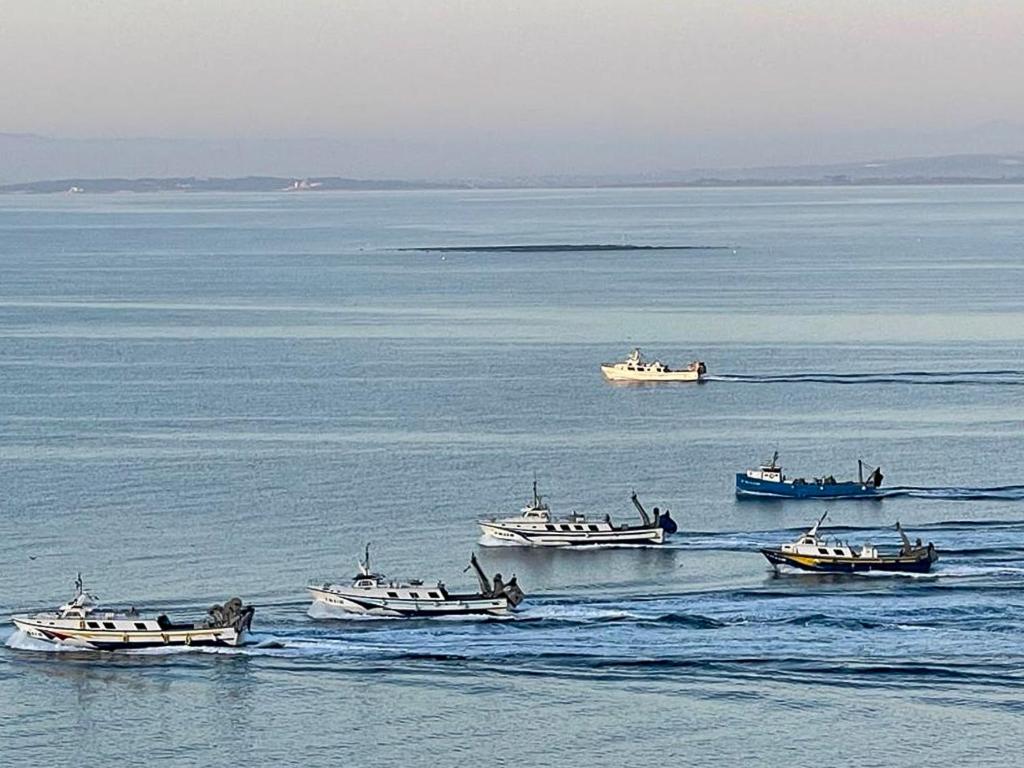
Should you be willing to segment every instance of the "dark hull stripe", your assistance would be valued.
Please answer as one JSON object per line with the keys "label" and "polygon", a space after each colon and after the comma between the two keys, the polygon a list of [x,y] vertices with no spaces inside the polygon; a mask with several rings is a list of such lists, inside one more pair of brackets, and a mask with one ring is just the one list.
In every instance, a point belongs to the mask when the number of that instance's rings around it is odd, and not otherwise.
{"label": "dark hull stripe", "polygon": [[889,572],[908,572],[925,573],[930,571],[933,561],[927,557],[919,559],[882,559],[863,562],[847,559],[816,559],[811,565],[774,550],[760,550],[766,559],[774,565],[785,565],[807,571],[845,573],[850,573],[874,571]]}
{"label": "dark hull stripe", "polygon": [[[216,646],[232,647],[242,644],[237,642],[214,638],[194,639],[190,642],[180,641],[166,641],[160,640],[132,642],[126,642],[122,640],[85,639],[66,631],[55,632],[47,629],[35,627],[35,631],[46,635],[46,640],[53,642],[66,643],[70,645],[80,647],[84,650],[94,649],[105,650],[140,649],[166,647],[193,647]],[[78,642],[68,643],[73,640]]]}
{"label": "dark hull stripe", "polygon": [[[563,534],[556,532],[528,532],[499,528],[530,543],[542,545],[556,545],[579,546],[643,544],[652,545],[659,545],[664,543],[664,538],[660,540],[650,536],[637,537],[631,534],[620,536],[593,534],[588,538],[578,537],[573,537],[567,532]],[[501,537],[492,536],[500,541],[512,541]]]}
{"label": "dark hull stripe", "polygon": [[[404,616],[432,616],[478,614],[489,614],[508,611],[509,607],[507,601],[503,605],[486,607],[462,607],[442,608],[435,610],[397,607],[360,599],[347,595],[342,595],[321,590],[311,590],[322,594],[340,598],[357,605],[367,610],[376,610],[387,611],[400,614]],[[439,605],[439,602],[419,601],[424,604]],[[344,609],[342,605],[335,606]]]}
{"label": "dark hull stripe", "polygon": [[218,640],[196,640],[190,643],[178,642],[142,642],[134,643],[112,642],[101,642],[89,641],[89,645],[99,650],[112,650],[141,649],[165,647],[235,647],[235,644]]}
{"label": "dark hull stripe", "polygon": [[736,496],[800,498],[871,498],[880,497],[885,494],[877,488],[850,481],[827,484],[806,483],[799,485],[791,483],[750,479],[743,474],[736,474]]}

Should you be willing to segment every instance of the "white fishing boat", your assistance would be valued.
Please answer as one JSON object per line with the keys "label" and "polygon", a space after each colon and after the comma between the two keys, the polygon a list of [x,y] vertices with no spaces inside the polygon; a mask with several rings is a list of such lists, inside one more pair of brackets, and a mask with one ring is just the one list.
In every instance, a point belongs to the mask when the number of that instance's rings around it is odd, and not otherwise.
{"label": "white fishing boat", "polygon": [[418,579],[390,579],[382,574],[372,572],[370,566],[369,545],[367,545],[364,560],[359,563],[359,571],[349,584],[326,583],[319,585],[311,585],[307,588],[315,603],[352,613],[392,617],[423,617],[479,614],[504,615],[520,604],[525,597],[514,576],[506,583],[499,572],[491,579],[484,573],[474,554],[465,570],[474,569],[479,582],[479,591],[475,593],[451,593],[441,580],[429,585]]}
{"label": "white fishing boat", "polygon": [[563,518],[555,518],[537,491],[537,482],[533,483],[533,499],[523,508],[518,516],[477,521],[486,541],[524,546],[546,546],[551,547],[653,545],[663,544],[669,535],[676,532],[677,526],[667,509],[663,513],[655,506],[652,515],[648,514],[634,492],[631,499],[641,518],[640,525],[615,524],[608,514],[597,520],[575,511]]}
{"label": "white fishing boat", "polygon": [[243,605],[239,598],[233,598],[224,604],[211,607],[206,618],[195,623],[173,623],[163,614],[153,617],[142,616],[134,609],[108,609],[97,606],[94,597],[85,590],[80,575],[75,584],[76,592],[74,597],[55,611],[11,617],[16,627],[30,637],[50,643],[99,650],[139,649],[167,646],[237,646],[243,643],[251,623],[255,608]]}
{"label": "white fishing boat", "polygon": [[600,367],[605,378],[612,381],[659,382],[689,382],[700,381],[706,373],[706,366],[702,361],[694,360],[684,369],[673,369],[658,360],[644,361],[639,348],[634,348],[625,361],[613,363],[602,363]]}

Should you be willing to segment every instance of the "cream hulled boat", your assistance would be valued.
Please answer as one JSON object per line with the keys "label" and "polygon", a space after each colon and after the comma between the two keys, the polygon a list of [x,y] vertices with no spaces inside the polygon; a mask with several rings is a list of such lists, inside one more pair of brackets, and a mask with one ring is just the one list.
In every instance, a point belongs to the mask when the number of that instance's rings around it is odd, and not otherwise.
{"label": "cream hulled boat", "polygon": [[12,620],[18,629],[35,639],[51,643],[100,650],[116,650],[173,646],[237,646],[243,643],[255,611],[252,606],[244,606],[239,598],[233,598],[224,604],[211,606],[205,619],[194,623],[173,623],[163,614],[153,617],[141,615],[133,608],[123,610],[102,608],[96,605],[95,598],[86,591],[79,575],[75,585],[77,591],[72,599],[52,612],[13,616]]}
{"label": "cream hulled boat", "polygon": [[370,567],[369,546],[367,544],[364,560],[359,563],[359,571],[349,584],[328,583],[308,586],[308,591],[316,603],[351,613],[393,617],[422,617],[481,614],[502,615],[519,605],[525,597],[514,575],[506,584],[499,573],[491,579],[484,573],[474,554],[465,570],[474,569],[479,583],[479,591],[475,593],[452,593],[440,580],[430,585],[418,579],[390,579],[384,575],[372,572]]}
{"label": "cream hulled boat", "polygon": [[518,516],[478,521],[485,541],[525,546],[567,547],[572,546],[597,546],[662,545],[668,536],[678,529],[667,508],[663,513],[655,506],[653,517],[648,514],[633,492],[631,499],[641,518],[641,523],[633,525],[616,525],[608,515],[593,519],[575,511],[563,518],[555,518],[537,491],[537,482],[533,481],[533,499],[525,505]]}
{"label": "cream hulled boat", "polygon": [[666,382],[690,382],[699,381],[706,373],[706,365],[701,361],[692,361],[686,369],[674,370],[658,360],[650,362],[644,360],[639,349],[634,348],[627,359],[621,362],[601,364],[601,370],[606,379],[613,381]]}

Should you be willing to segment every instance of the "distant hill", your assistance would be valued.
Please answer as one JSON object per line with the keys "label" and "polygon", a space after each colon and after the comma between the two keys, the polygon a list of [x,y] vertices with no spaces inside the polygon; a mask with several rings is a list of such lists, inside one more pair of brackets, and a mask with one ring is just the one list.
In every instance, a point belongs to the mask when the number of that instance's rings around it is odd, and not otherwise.
{"label": "distant hill", "polygon": [[[1024,156],[992,158],[983,162],[975,158],[939,158],[890,161],[884,165],[873,163],[851,165],[809,166],[688,172],[662,178],[617,176],[595,177],[524,177],[509,179],[440,182],[354,179],[342,177],[316,177],[305,179],[270,176],[253,176],[226,178],[171,177],[165,178],[67,178],[0,185],[0,194],[155,192],[274,192],[290,193],[346,190],[351,191],[394,190],[570,188],[788,186],[988,184],[1024,184]],[[936,160],[949,160],[949,165],[944,168],[942,163],[928,164]]]}
{"label": "distant hill", "polygon": [[[278,191],[485,188],[551,188],[562,187],[799,185],[854,184],[1024,183],[1024,152],[955,154],[824,164],[759,166],[728,168],[715,167],[614,174],[557,174],[416,180],[375,178],[373,173],[344,175],[344,169],[368,166],[359,146],[332,139],[250,139],[228,140],[152,139],[58,139],[28,134],[0,133],[0,192],[49,193],[73,190],[86,192],[225,191],[273,192]],[[1015,145],[1016,126],[1002,127],[1004,145]]]}
{"label": "distant hill", "polygon": [[1004,181],[1021,179],[1024,175],[1024,153],[1004,154],[965,154],[928,157],[918,157],[818,165],[774,166],[728,169],[697,169],[683,172],[677,177],[686,180],[712,179],[723,181],[734,181],[754,179],[773,182],[790,182],[798,180],[851,182],[856,183],[893,180],[903,181],[984,180]]}
{"label": "distant hill", "polygon": [[126,192],[291,192],[327,190],[382,190],[462,188],[462,185],[441,183],[423,183],[395,180],[364,180],[335,177],[328,177],[299,180],[285,177],[259,176],[232,178],[207,178],[185,177],[155,178],[70,178],[19,183],[0,186],[0,193],[103,193]]}

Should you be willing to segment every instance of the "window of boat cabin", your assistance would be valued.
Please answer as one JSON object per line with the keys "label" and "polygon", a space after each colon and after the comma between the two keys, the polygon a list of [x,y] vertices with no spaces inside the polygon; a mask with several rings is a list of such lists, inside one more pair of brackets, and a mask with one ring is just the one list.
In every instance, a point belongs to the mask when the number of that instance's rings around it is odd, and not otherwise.
{"label": "window of boat cabin", "polygon": [[106,621],[102,623],[106,629],[108,629],[112,630],[116,628],[114,623],[112,622]]}
{"label": "window of boat cabin", "polygon": [[559,526],[562,531],[568,531],[570,530],[570,526],[566,524],[563,524]]}
{"label": "window of boat cabin", "polygon": [[589,530],[594,532],[598,531],[598,526],[593,524],[589,524],[591,525],[588,525]]}
{"label": "window of boat cabin", "polygon": [[556,530],[556,526],[551,524],[548,524],[544,527],[549,531],[554,531]]}
{"label": "window of boat cabin", "polygon": [[434,592],[429,592],[428,595],[431,598],[435,599],[439,599],[440,595],[438,593]]}
{"label": "window of boat cabin", "polygon": [[390,592],[387,592],[388,597],[395,598],[399,597],[398,596],[397,592],[393,592],[389,591]]}
{"label": "window of boat cabin", "polygon": [[97,622],[89,621],[87,624],[89,628],[97,629],[99,628],[99,624]]}
{"label": "window of boat cabin", "polygon": [[833,551],[835,555],[843,555],[843,551],[838,549],[837,549]]}
{"label": "window of boat cabin", "polygon": [[411,592],[409,593],[411,598],[418,599],[419,597],[419,593],[415,592]]}
{"label": "window of boat cabin", "polygon": [[828,555],[829,554],[827,549],[823,548],[818,548],[819,553],[824,555]]}
{"label": "window of boat cabin", "polygon": [[145,624],[141,622],[135,622],[135,625],[136,629],[141,630],[146,630],[147,628]]}

